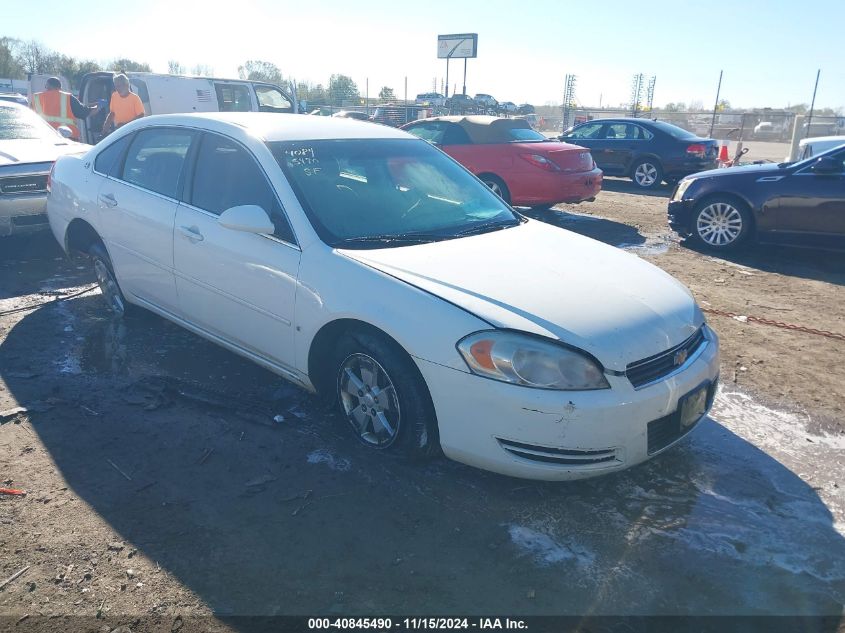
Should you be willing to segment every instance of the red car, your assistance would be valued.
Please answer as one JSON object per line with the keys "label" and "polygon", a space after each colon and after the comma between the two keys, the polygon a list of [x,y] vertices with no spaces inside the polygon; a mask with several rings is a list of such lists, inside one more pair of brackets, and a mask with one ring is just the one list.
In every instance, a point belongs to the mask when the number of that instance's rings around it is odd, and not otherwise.
{"label": "red car", "polygon": [[538,209],[546,209],[558,203],[592,200],[601,189],[602,171],[597,168],[589,150],[578,146],[552,140],[533,130],[525,119],[512,119],[489,116],[442,116],[411,122],[401,128],[432,143],[470,170],[506,201],[515,206],[526,206]]}

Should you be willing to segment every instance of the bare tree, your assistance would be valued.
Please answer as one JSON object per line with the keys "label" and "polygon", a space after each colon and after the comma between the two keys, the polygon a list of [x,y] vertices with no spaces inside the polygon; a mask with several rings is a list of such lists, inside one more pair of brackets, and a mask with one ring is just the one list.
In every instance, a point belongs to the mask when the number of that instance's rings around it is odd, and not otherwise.
{"label": "bare tree", "polygon": [[60,56],[36,40],[30,40],[25,42],[21,42],[17,49],[16,59],[26,74],[46,74],[56,72],[56,68],[60,60]]}
{"label": "bare tree", "polygon": [[0,77],[12,79],[20,79],[24,77],[24,72],[22,67],[14,52],[19,42],[11,38],[5,37],[0,37]]}
{"label": "bare tree", "polygon": [[175,75],[184,75],[186,71],[185,66],[176,60],[168,60],[168,73]]}
{"label": "bare tree", "polygon": [[201,76],[208,77],[213,76],[215,70],[211,66],[203,64],[195,64],[191,69],[191,74],[197,76]]}

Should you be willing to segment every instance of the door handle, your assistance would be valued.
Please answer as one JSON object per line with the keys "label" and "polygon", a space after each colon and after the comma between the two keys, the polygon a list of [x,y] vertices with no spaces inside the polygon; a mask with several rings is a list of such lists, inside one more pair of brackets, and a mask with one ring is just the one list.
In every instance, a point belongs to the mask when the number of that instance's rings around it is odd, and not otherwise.
{"label": "door handle", "polygon": [[204,241],[204,236],[200,232],[195,226],[190,227],[186,226],[180,226],[179,229],[180,233],[188,239],[194,242]]}
{"label": "door handle", "polygon": [[100,202],[109,207],[115,207],[118,203],[113,194],[109,193],[101,194],[99,197]]}

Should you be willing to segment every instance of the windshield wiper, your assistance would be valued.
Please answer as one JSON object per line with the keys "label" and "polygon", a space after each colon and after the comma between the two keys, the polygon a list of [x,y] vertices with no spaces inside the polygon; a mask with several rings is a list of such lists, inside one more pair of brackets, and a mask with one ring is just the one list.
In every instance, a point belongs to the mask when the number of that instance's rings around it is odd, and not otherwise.
{"label": "windshield wiper", "polygon": [[442,239],[445,236],[429,234],[381,234],[383,235],[364,236],[348,238],[343,238],[332,243],[336,247],[345,245],[366,244],[417,244],[428,243]]}
{"label": "windshield wiper", "polygon": [[462,230],[452,234],[453,237],[458,237],[504,229],[509,227],[516,226],[522,222],[518,220],[512,222],[508,221],[504,222],[491,222],[481,223],[471,227]]}

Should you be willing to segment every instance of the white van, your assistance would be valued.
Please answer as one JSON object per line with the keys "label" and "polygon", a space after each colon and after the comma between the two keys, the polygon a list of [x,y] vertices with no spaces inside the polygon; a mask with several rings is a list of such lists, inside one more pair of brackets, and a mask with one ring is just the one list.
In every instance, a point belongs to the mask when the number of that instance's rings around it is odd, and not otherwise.
{"label": "white van", "polygon": [[[296,99],[279,86],[263,82],[244,80],[235,80],[138,72],[127,72],[132,92],[138,94],[148,115],[201,112],[251,111],[287,113],[295,113],[299,111]],[[108,71],[85,74],[80,83],[79,100],[88,104],[99,103],[105,107],[87,120],[80,121],[81,139],[93,145],[102,138],[101,129],[108,111],[107,107],[114,88],[113,79],[116,73]]]}

